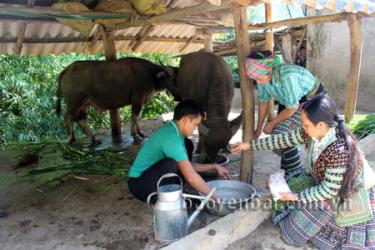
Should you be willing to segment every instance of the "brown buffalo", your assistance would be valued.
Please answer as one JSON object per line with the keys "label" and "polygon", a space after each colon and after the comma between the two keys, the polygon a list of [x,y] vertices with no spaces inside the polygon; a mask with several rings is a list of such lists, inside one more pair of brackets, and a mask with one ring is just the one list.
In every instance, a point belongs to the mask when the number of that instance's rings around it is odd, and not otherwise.
{"label": "brown buffalo", "polygon": [[121,128],[119,112],[119,108],[132,104],[131,134],[135,142],[139,142],[144,136],[141,132],[138,124],[140,111],[144,103],[150,99],[155,91],[164,90],[169,83],[170,77],[166,68],[142,59],[136,58],[125,58],[114,61],[78,61],[71,64],[60,74],[57,95],[57,100],[56,111],[59,116],[61,108],[61,97],[64,97],[67,107],[65,118],[69,136],[69,142],[73,143],[75,140],[73,124],[76,121],[93,143],[97,143],[95,137],[88,127],[87,120],[87,115],[88,107],[92,106],[101,111],[110,110],[113,142],[121,142]]}
{"label": "brown buffalo", "polygon": [[206,153],[208,157],[208,161],[214,161],[220,148],[226,147],[233,134],[237,131],[242,121],[242,114],[232,121],[227,120],[229,114],[234,93],[234,83],[230,69],[227,63],[219,56],[212,53],[199,51],[182,56],[180,66],[177,73],[177,79],[172,86],[169,86],[169,90],[177,100],[186,99],[192,99],[201,104],[207,114],[206,120],[199,126],[200,144],[200,149]]}

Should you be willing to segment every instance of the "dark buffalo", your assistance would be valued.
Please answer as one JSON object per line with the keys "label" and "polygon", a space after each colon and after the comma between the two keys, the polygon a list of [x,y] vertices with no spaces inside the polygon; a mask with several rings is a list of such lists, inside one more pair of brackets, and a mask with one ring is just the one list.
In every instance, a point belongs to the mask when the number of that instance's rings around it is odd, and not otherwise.
{"label": "dark buffalo", "polygon": [[119,112],[119,108],[132,104],[131,134],[135,142],[139,142],[144,135],[140,131],[138,123],[139,119],[139,115],[143,104],[151,98],[155,91],[159,91],[165,89],[170,80],[170,76],[165,68],[142,59],[136,58],[125,58],[114,61],[78,61],[71,64],[60,74],[57,95],[58,98],[56,107],[56,111],[59,116],[61,108],[61,96],[64,97],[67,107],[65,118],[69,136],[69,142],[75,142],[73,126],[73,122],[76,121],[93,143],[97,142],[87,123],[87,115],[88,107],[92,106],[101,111],[109,110],[111,118],[112,134],[114,142],[121,142],[121,128]]}
{"label": "dark buffalo", "polygon": [[214,160],[220,148],[226,147],[229,141],[241,124],[242,120],[242,115],[240,115],[231,122],[227,120],[229,114],[234,93],[234,83],[230,69],[226,62],[219,56],[212,53],[199,51],[182,56],[181,62],[177,74],[177,80],[174,84],[174,87],[169,89],[176,99],[193,99],[201,104],[207,114],[206,120],[199,126],[200,142],[200,147],[204,146],[204,150],[208,157],[209,162]]}

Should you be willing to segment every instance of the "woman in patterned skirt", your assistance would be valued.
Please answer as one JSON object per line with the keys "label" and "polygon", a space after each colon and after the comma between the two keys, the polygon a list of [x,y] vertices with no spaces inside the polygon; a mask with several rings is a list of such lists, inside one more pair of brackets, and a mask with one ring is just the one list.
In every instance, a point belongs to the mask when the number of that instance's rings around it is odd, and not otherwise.
{"label": "woman in patterned skirt", "polygon": [[[373,214],[375,210],[375,189],[363,176],[362,172],[369,168],[363,167],[367,162],[363,157],[352,134],[346,127],[342,119],[338,117],[335,103],[327,96],[319,95],[304,103],[301,109],[302,128],[298,128],[292,132],[271,136],[246,143],[237,143],[233,145],[232,152],[237,153],[243,150],[270,150],[279,149],[298,144],[308,145],[307,157],[304,174],[312,178],[312,184],[297,193],[282,194],[281,200],[290,202],[291,204],[283,215],[276,222],[280,226],[283,238],[288,244],[302,246],[309,241],[321,249],[375,249],[375,220]],[[357,217],[352,218],[351,223],[340,227],[336,207],[340,207],[353,196],[359,194],[360,186],[368,199],[363,199],[369,213],[365,219],[358,213]],[[293,192],[297,190],[292,188],[293,177],[288,182]]]}
{"label": "woman in patterned skirt", "polygon": [[[323,87],[319,80],[308,70],[297,65],[289,64],[281,64],[277,57],[269,51],[264,51],[260,52],[254,52],[249,55],[245,62],[247,76],[256,81],[257,85],[259,98],[258,119],[258,123],[255,132],[255,138],[258,138],[263,129],[266,134],[278,134],[291,131],[301,126],[300,113],[297,111],[300,103],[305,102],[308,98],[324,91]],[[287,177],[298,175],[303,171],[301,161],[297,147],[289,147],[275,152],[281,155],[281,168],[285,170]],[[279,103],[278,115],[263,128],[263,124],[265,119],[268,103],[271,98],[275,99]]]}

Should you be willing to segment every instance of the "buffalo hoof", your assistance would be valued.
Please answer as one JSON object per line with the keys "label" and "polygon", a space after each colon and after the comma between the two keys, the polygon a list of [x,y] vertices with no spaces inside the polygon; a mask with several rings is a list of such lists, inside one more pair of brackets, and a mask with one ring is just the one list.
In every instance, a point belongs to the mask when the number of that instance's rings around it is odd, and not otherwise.
{"label": "buffalo hoof", "polygon": [[113,144],[121,144],[123,141],[121,137],[116,137],[112,139]]}
{"label": "buffalo hoof", "polygon": [[134,144],[137,145],[141,144],[143,140],[143,138],[138,135],[133,135]]}

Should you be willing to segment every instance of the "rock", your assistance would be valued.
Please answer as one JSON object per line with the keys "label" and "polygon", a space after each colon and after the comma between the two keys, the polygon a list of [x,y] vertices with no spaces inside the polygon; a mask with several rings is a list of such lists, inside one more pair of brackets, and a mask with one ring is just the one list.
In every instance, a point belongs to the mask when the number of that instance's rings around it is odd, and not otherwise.
{"label": "rock", "polygon": [[373,169],[375,167],[373,164],[375,161],[375,134],[371,134],[367,136],[359,142],[359,146],[366,159],[369,161],[371,167],[372,165]]}

